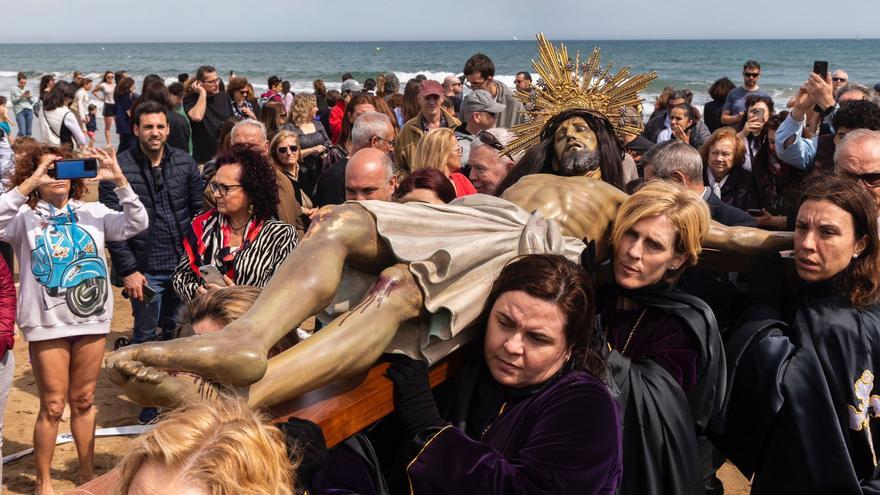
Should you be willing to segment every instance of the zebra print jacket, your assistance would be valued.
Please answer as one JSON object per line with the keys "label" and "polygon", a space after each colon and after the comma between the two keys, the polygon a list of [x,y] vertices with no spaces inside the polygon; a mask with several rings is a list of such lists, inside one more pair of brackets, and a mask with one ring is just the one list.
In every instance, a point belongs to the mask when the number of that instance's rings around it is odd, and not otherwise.
{"label": "zebra print jacket", "polygon": [[201,214],[194,219],[184,239],[184,253],[176,269],[172,279],[172,285],[178,296],[185,303],[195,298],[197,288],[203,284],[198,267],[209,264],[213,264],[237,285],[249,285],[263,288],[272,277],[277,267],[282,263],[295,247],[297,243],[297,235],[294,226],[274,220],[259,221],[252,218],[245,228],[241,246],[233,248],[227,244],[232,231],[224,216],[214,208]]}

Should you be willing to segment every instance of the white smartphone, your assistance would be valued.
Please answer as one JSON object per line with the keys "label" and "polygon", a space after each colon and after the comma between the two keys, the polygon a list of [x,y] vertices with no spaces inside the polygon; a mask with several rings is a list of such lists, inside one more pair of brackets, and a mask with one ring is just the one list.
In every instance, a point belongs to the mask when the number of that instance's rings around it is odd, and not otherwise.
{"label": "white smartphone", "polygon": [[227,283],[221,274],[216,266],[212,265],[204,265],[199,267],[199,271],[203,279],[206,284],[214,284],[222,287],[226,287]]}

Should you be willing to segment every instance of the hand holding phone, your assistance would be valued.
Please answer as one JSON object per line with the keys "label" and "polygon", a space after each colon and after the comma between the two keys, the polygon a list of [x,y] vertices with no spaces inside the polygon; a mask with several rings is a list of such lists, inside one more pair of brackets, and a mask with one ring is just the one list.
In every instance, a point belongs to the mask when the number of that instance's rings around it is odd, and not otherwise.
{"label": "hand holding phone", "polygon": [[89,158],[58,159],[54,161],[54,168],[48,169],[48,175],[58,180],[89,179],[97,177],[98,173],[98,164],[96,158]]}
{"label": "hand holding phone", "polygon": [[812,72],[820,76],[823,80],[827,80],[828,72],[828,61],[814,61],[814,64]]}
{"label": "hand holding phone", "polygon": [[213,284],[222,287],[227,287],[228,285],[217,267],[213,265],[201,265],[199,269],[200,274],[205,284]]}

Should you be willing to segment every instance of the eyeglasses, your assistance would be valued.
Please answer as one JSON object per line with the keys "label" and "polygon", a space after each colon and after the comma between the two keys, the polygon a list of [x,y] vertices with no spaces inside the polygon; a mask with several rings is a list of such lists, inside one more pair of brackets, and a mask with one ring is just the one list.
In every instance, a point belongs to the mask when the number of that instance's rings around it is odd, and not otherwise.
{"label": "eyeglasses", "polygon": [[292,145],[288,147],[284,147],[278,146],[280,147],[276,148],[277,152],[281,154],[292,153],[290,154],[296,153],[299,149],[300,148],[296,145]]}
{"label": "eyeglasses", "polygon": [[837,77],[832,77],[832,81],[837,82],[847,82],[848,80],[847,78]]}
{"label": "eyeglasses", "polygon": [[464,83],[464,85],[471,89],[481,89],[487,84],[488,80],[484,78],[484,80],[477,82],[473,82],[466,80]]}
{"label": "eyeglasses", "polygon": [[221,197],[225,197],[228,193],[230,189],[244,187],[240,184],[231,184],[233,185],[220,184],[212,181],[208,184],[213,194],[214,193],[219,193]]}
{"label": "eyeglasses", "polygon": [[754,73],[747,72],[743,72],[743,76],[749,78],[757,78],[760,76],[760,72],[752,72]]}
{"label": "eyeglasses", "polygon": [[860,174],[855,174],[847,172],[843,172],[843,175],[856,181],[859,181],[869,187],[874,188],[880,187],[880,173],[877,172]]}
{"label": "eyeglasses", "polygon": [[219,78],[214,78],[216,79],[208,80],[204,80],[203,79],[202,84],[212,85],[220,83],[219,82]]}
{"label": "eyeglasses", "polygon": [[383,137],[377,135],[373,137],[379,140],[383,141],[387,143],[391,146],[395,146],[396,142],[396,138],[391,140],[389,140]]}

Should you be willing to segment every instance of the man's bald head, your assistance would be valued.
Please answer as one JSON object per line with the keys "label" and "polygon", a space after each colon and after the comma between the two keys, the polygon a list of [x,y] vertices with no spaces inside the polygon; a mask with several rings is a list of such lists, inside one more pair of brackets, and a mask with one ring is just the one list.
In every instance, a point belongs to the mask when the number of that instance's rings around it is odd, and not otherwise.
{"label": "man's bald head", "polygon": [[872,194],[876,204],[880,207],[880,131],[874,131],[866,129],[858,129],[847,133],[845,137],[837,147],[834,156],[834,161],[837,172],[855,179]]}
{"label": "man's bald head", "polygon": [[374,200],[391,201],[397,183],[391,158],[384,152],[375,148],[365,148],[354,153],[347,163],[345,174],[345,184],[346,200]]}

